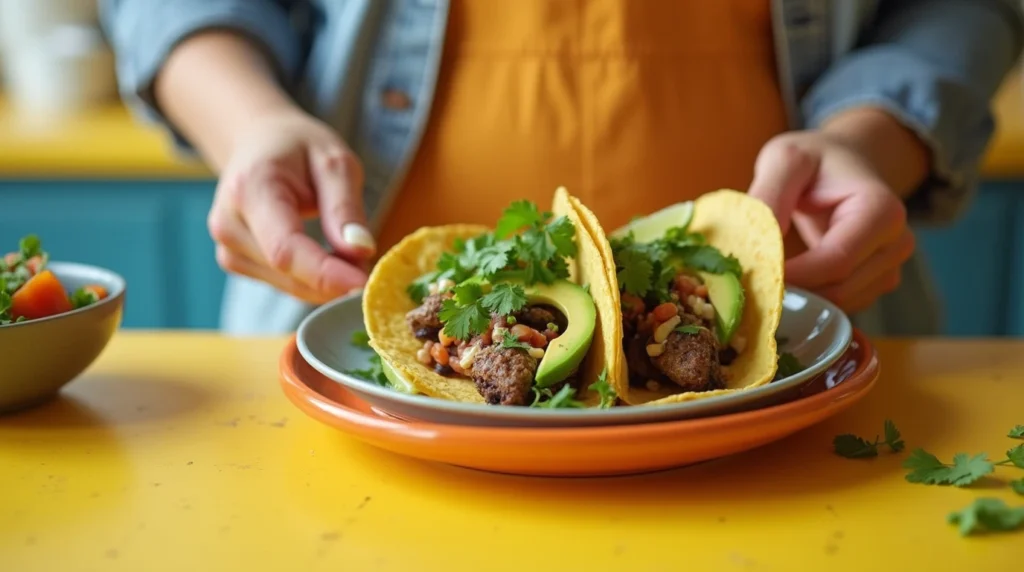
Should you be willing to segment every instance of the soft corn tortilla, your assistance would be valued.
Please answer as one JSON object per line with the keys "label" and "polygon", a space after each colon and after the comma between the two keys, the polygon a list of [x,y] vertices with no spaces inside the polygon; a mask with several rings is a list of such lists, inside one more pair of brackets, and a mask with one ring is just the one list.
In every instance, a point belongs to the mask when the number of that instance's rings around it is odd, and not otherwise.
{"label": "soft corn tortilla", "polygon": [[[415,354],[424,344],[410,333],[405,314],[416,307],[405,290],[416,278],[436,269],[436,264],[442,253],[451,250],[456,239],[468,239],[493,229],[478,225],[456,224],[421,228],[406,237],[382,256],[371,272],[363,294],[362,307],[370,346],[390,365],[411,384],[416,392],[433,397],[468,403],[485,403],[472,380],[461,376],[444,377],[418,361]],[[602,313],[600,305],[597,309],[597,323],[592,345],[581,366],[579,400],[590,406],[599,403],[599,396],[584,389],[596,380],[616,344],[608,345],[607,340],[613,339],[615,329],[621,326],[615,314]],[[569,262],[569,280],[580,285],[581,265],[600,268],[604,259],[591,234],[587,232],[565,189],[559,188],[555,194],[552,212],[555,217],[566,215],[575,226],[578,249],[577,257]],[[597,301],[608,296],[609,284],[601,277],[590,285],[592,297]],[[606,328],[613,330],[611,334],[605,333]]]}
{"label": "soft corn tortilla", "polygon": [[[695,201],[695,213],[688,230],[703,234],[711,244],[727,255],[736,256],[743,269],[742,283],[746,298],[741,322],[735,335],[745,338],[746,346],[733,363],[723,369],[727,377],[727,389],[702,392],[680,392],[678,386],[665,382],[658,392],[629,386],[628,366],[622,344],[621,310],[616,268],[607,236],[594,214],[576,201],[575,206],[584,222],[584,226],[601,248],[604,261],[599,271],[594,265],[580,265],[581,280],[590,282],[599,314],[617,316],[618,327],[603,329],[605,351],[614,351],[617,355],[606,358],[609,363],[622,364],[616,376],[609,375],[609,382],[623,401],[629,405],[673,403],[702,399],[765,385],[773,379],[777,368],[777,347],[775,336],[781,317],[784,291],[783,274],[784,261],[783,238],[775,216],[766,204],[739,191],[724,189],[703,195]],[[603,279],[613,294],[595,294],[594,283]]]}

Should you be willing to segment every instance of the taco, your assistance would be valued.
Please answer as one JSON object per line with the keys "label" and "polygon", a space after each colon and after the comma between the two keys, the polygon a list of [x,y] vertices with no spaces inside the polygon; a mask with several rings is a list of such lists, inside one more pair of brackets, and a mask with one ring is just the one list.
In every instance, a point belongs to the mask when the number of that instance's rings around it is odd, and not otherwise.
{"label": "taco", "polygon": [[[617,314],[600,319],[591,289],[580,281],[580,264],[602,266],[603,257],[590,234],[585,230],[564,189],[557,190],[552,212],[544,212],[528,201],[512,202],[494,228],[462,224],[418,228],[383,255],[373,269],[363,294],[363,309],[369,344],[380,356],[382,369],[395,386],[406,386],[416,393],[459,402],[514,406],[557,407],[611,406],[607,383],[602,376],[606,351],[592,352],[595,341],[602,350],[608,335],[605,327],[617,328]],[[586,403],[576,398],[578,387],[593,387],[597,396]],[[609,284],[602,278],[597,285],[602,297],[610,295]]]}
{"label": "taco", "polygon": [[595,297],[599,313],[615,313],[618,327],[603,330],[609,354],[604,358],[609,372],[608,380],[618,397],[630,405],[683,402],[761,386],[773,380],[777,366],[776,330],[782,314],[784,252],[782,234],[773,213],[763,202],[735,190],[718,190],[690,202],[680,203],[633,221],[607,236],[593,213],[574,197],[569,197],[584,226],[602,252],[602,267],[582,267],[582,279],[593,283],[603,278],[611,295]]}

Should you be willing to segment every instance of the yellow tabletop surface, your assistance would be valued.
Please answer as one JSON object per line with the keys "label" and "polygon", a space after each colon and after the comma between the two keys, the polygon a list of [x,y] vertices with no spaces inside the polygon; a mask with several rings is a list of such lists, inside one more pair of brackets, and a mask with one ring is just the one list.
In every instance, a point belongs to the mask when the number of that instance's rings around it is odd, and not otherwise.
{"label": "yellow tabletop surface", "polygon": [[[195,162],[186,161],[174,155],[166,135],[152,126],[140,124],[117,102],[88,113],[75,114],[63,119],[53,119],[47,126],[28,120],[11,107],[0,94],[0,177],[169,178],[211,178],[210,170]],[[1005,83],[994,104],[999,128],[988,149],[982,168],[985,178],[1020,178],[1024,173],[1024,95],[1021,77],[1015,72]]]}
{"label": "yellow tabletop surface", "polygon": [[275,372],[283,339],[228,339],[209,334],[123,331],[89,372],[65,389],[60,399],[31,411],[0,418],[0,571],[367,570],[393,571],[680,570],[1012,570],[1021,559],[1024,532],[962,538],[945,516],[984,495],[1023,505],[1004,482],[1024,475],[1020,468],[998,467],[994,476],[963,490],[907,483],[900,465],[908,452],[865,460],[846,460],[831,453],[832,436],[846,431],[873,437],[889,417],[901,428],[909,450],[921,446],[945,459],[957,452],[986,452],[996,460],[1015,442],[1005,435],[1014,424],[1024,423],[1024,341],[879,341],[883,376],[873,392],[851,410],[794,436],[750,452],[691,467],[634,477],[582,479],[543,479],[491,474],[411,460],[367,446],[304,416],[282,395]]}

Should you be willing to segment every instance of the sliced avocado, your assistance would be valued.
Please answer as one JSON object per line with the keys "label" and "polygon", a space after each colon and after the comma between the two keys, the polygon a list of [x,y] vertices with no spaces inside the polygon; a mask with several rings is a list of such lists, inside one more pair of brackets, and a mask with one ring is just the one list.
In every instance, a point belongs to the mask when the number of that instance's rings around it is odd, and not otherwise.
{"label": "sliced avocado", "polygon": [[567,323],[566,329],[546,346],[544,356],[539,363],[535,378],[536,385],[542,388],[551,386],[569,377],[579,366],[590,348],[596,326],[596,309],[592,297],[582,287],[565,280],[558,280],[551,284],[539,283],[524,287],[529,304],[545,304],[555,307],[565,316]]}
{"label": "sliced avocado", "polygon": [[390,389],[403,393],[414,394],[417,392],[410,383],[385,360],[381,360],[381,370],[390,383]]}
{"label": "sliced avocado", "polygon": [[691,200],[671,205],[644,217],[639,218],[612,232],[611,238],[620,238],[632,231],[636,242],[641,243],[651,242],[662,237],[669,228],[678,227],[687,228],[692,219],[694,211],[694,204]]}
{"label": "sliced avocado", "polygon": [[733,336],[742,318],[745,301],[745,294],[740,281],[736,275],[731,273],[715,274],[704,272],[699,272],[699,276],[707,287],[710,302],[714,306],[718,340],[723,345],[727,345]]}

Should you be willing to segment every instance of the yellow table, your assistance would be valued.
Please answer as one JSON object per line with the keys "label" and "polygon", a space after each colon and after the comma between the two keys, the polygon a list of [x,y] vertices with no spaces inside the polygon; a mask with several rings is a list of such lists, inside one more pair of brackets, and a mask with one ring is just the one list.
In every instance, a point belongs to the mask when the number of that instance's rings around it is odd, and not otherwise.
{"label": "yellow table", "polygon": [[[944,517],[980,496],[996,496],[1020,506],[1024,501],[994,479],[968,490],[905,483],[901,454],[864,461],[842,459],[829,452],[832,436],[850,431],[873,436],[890,417],[904,433],[909,449],[921,446],[946,459],[959,450],[1000,455],[1014,443],[1004,435],[1015,423],[1024,423],[1024,343],[1012,341],[881,341],[883,377],[871,395],[845,414],[785,440],[751,452],[689,468],[630,478],[569,480],[503,476],[417,462],[371,448],[302,416],[285,398],[276,384],[276,358],[285,341],[228,339],[209,334],[121,332],[91,371],[66,389],[63,398],[34,411],[0,419],[0,571],[18,571],[345,570],[359,571],[484,570],[527,572],[542,570],[1011,570],[1024,550],[1024,532],[962,539]],[[996,479],[1020,478],[1024,470],[1000,467]]]}

